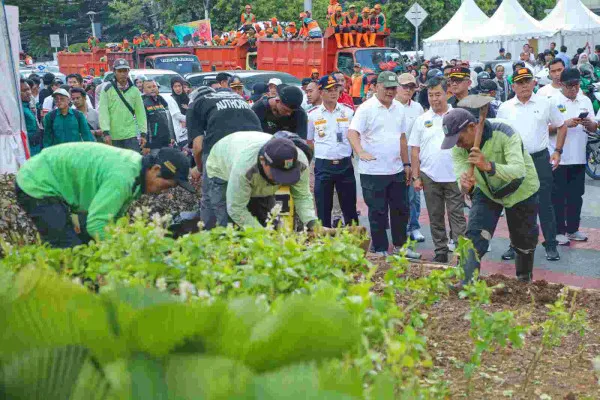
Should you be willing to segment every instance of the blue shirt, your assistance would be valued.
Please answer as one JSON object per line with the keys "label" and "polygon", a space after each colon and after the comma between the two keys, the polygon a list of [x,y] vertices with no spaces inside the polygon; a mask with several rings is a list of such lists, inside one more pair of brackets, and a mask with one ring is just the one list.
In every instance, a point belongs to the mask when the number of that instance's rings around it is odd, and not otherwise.
{"label": "blue shirt", "polygon": [[556,56],[556,58],[560,58],[564,63],[566,68],[569,68],[571,64],[571,60],[570,59],[565,53],[561,52],[559,52]]}
{"label": "blue shirt", "polygon": [[44,130],[43,149],[58,144],[73,142],[88,141],[94,142],[95,140],[91,133],[85,117],[81,112],[69,108],[65,116],[57,109],[50,112],[44,117]]}

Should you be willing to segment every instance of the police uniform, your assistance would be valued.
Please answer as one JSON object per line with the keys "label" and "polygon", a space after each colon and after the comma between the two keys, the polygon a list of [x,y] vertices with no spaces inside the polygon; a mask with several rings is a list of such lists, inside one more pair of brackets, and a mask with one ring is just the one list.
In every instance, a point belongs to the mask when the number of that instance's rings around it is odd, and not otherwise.
{"label": "police uniform", "polygon": [[[311,109],[308,114],[308,131],[307,140],[314,141],[315,161],[315,183],[314,190],[317,209],[317,215],[324,227],[331,227],[331,216],[333,204],[334,187],[337,192],[345,224],[358,223],[358,218],[356,206],[357,201],[356,182],[352,161],[352,149],[347,137],[349,126],[354,113],[350,107],[340,103],[336,103],[335,109],[331,111],[327,110],[323,104]],[[326,81],[325,87],[338,84],[332,76],[322,77],[321,82]]]}

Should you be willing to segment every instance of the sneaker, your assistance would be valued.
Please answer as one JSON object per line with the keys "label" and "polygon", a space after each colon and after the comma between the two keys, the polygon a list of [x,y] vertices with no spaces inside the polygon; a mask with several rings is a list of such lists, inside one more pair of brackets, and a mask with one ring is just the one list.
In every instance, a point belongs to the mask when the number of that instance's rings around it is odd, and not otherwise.
{"label": "sneaker", "polygon": [[[558,234],[557,236],[556,234],[556,241],[557,241],[559,245],[566,246],[570,244],[570,240],[569,239],[566,235],[562,234]],[[587,240],[587,237],[584,239]],[[577,231],[576,233],[578,233]]]}
{"label": "sneaker", "polygon": [[436,254],[432,261],[434,262],[443,263],[448,263],[448,254]]}
{"label": "sneaker", "polygon": [[448,247],[450,251],[454,252],[456,248],[456,245],[453,239],[450,239],[448,243]]}
{"label": "sneaker", "polygon": [[404,254],[406,258],[411,259],[417,259],[417,260],[421,258],[421,254],[416,252],[409,248],[405,250],[399,247],[394,247],[393,254]]}
{"label": "sneaker", "polygon": [[410,234],[410,239],[420,243],[425,241],[425,238],[421,233],[419,229],[414,229]]}
{"label": "sneaker", "polygon": [[557,250],[556,246],[549,246],[547,247],[546,248],[546,259],[550,261],[556,261],[560,260],[560,256]]}
{"label": "sneaker", "polygon": [[[580,241],[587,241],[588,239],[587,235],[579,231],[577,231],[574,233],[567,234],[567,240]],[[558,239],[558,234],[557,236],[557,241]]]}
{"label": "sneaker", "polygon": [[502,260],[511,260],[515,259],[515,251],[512,247],[508,247],[510,248],[504,253],[501,255]]}
{"label": "sneaker", "polygon": [[371,254],[377,257],[381,257],[385,258],[389,256],[389,253],[386,251],[370,251],[370,255]]}

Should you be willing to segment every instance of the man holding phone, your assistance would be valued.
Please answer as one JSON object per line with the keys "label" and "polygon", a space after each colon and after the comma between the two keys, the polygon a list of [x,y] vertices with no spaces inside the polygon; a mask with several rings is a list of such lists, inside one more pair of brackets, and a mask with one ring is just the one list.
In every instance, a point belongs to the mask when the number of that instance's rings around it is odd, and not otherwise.
{"label": "man holding phone", "polygon": [[[575,67],[563,70],[560,77],[561,91],[553,96],[552,100],[560,112],[564,115],[567,128],[567,134],[559,167],[553,171],[554,183],[552,197],[557,226],[557,240],[560,245],[568,245],[570,240],[579,241],[587,241],[587,236],[583,233],[578,231],[585,187],[585,173],[587,132],[595,132],[598,126],[593,117],[593,107],[589,98],[580,92],[580,72]],[[550,134],[549,147],[551,153],[556,148],[557,136]]]}

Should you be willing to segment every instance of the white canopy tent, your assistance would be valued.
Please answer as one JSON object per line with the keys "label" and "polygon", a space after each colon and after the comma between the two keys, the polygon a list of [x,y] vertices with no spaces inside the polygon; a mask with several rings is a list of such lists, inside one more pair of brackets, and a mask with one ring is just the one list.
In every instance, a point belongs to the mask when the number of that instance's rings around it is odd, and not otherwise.
{"label": "white canopy tent", "polygon": [[511,53],[514,60],[518,59],[524,43],[531,39],[536,39],[544,37],[549,37],[555,34],[556,29],[548,28],[544,27],[541,23],[530,16],[516,0],[504,0],[490,19],[487,24],[476,29],[472,35],[464,40],[469,43],[466,43],[461,46],[463,50],[463,58],[471,60],[491,60],[497,58],[499,48],[504,47],[506,51]]}
{"label": "white canopy tent", "polygon": [[18,66],[19,55],[18,14],[18,7],[6,6],[2,3],[0,9],[0,74],[3,78],[0,82],[0,122],[0,173],[15,173],[24,162],[28,153],[26,141],[25,128],[21,105]]}
{"label": "white canopy tent", "polygon": [[423,41],[423,49],[425,58],[429,58],[433,56],[439,56],[445,59],[460,58],[460,41],[474,32],[477,26],[487,23],[489,19],[477,5],[474,0],[464,0],[458,10],[442,29],[432,36]]}
{"label": "white canopy tent", "polygon": [[548,49],[551,42],[557,43],[557,50],[562,45],[567,46],[569,55],[573,55],[576,49],[584,46],[587,41],[592,47],[596,44],[600,44],[600,17],[587,8],[580,0],[558,0],[555,8],[540,22],[543,26],[549,29],[553,28],[559,30],[553,37],[540,39],[539,44],[540,49]]}

